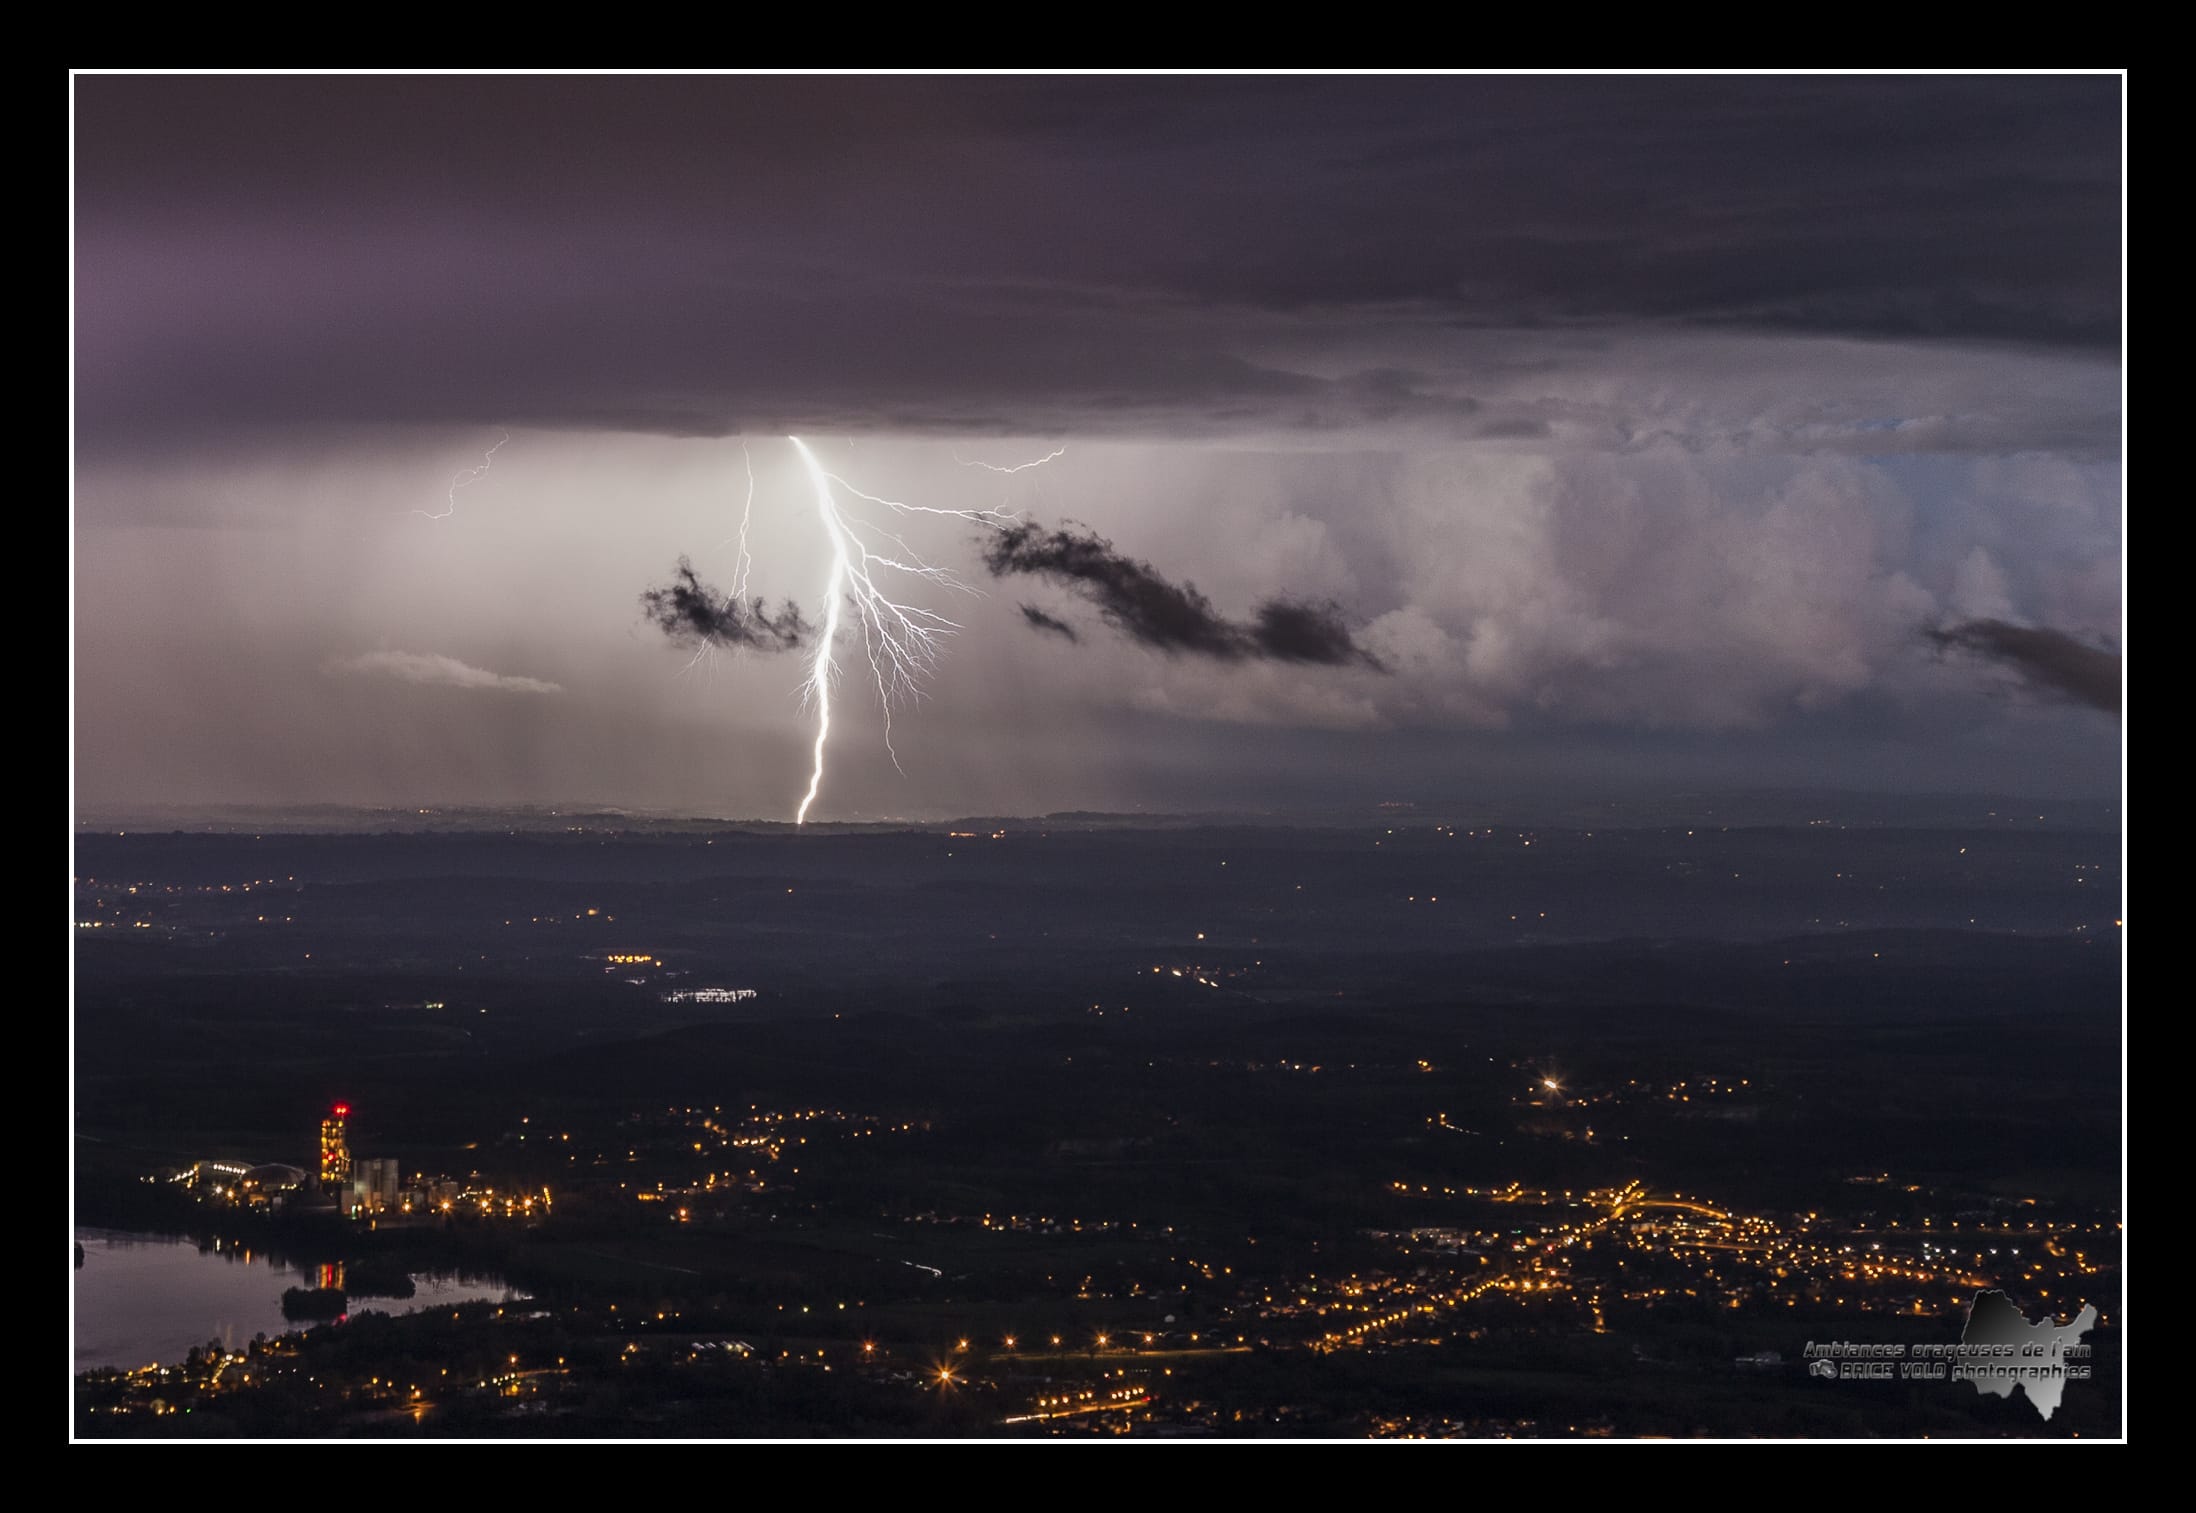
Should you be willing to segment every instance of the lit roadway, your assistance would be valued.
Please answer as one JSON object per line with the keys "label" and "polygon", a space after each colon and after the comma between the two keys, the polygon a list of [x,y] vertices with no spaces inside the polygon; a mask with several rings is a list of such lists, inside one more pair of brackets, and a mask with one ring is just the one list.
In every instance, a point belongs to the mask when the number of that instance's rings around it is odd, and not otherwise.
{"label": "lit roadway", "polygon": [[1003,1424],[1038,1422],[1112,1411],[1127,1410],[1149,1405],[1154,1399],[1148,1392],[1133,1397],[1114,1400],[1099,1400],[1073,1406],[1009,1417],[1002,1420]]}
{"label": "lit roadway", "polygon": [[1248,1354],[1253,1348],[1247,1344],[1187,1345],[1175,1347],[1121,1346],[1095,1346],[1034,1351],[1018,1349],[1003,1353],[995,1359],[1018,1363],[1044,1361],[1080,1361],[1101,1355],[1111,1358],[1117,1356],[1130,1357],[1137,1361],[1180,1361],[1205,1359],[1234,1354]]}
{"label": "lit roadway", "polygon": [[[1437,1314],[1441,1309],[1459,1307],[1497,1289],[1508,1290],[1522,1279],[1527,1291],[1536,1286],[1521,1266],[1510,1266],[1477,1278],[1448,1292],[1434,1295],[1429,1301],[1415,1301],[1344,1329],[1327,1333],[1313,1344],[1313,1349],[1332,1350],[1344,1344],[1365,1339],[1380,1330]],[[1589,1199],[1608,1210],[1598,1218],[1565,1230],[1533,1249],[1530,1259],[1550,1256],[1600,1232],[1621,1219],[1647,1209],[1675,1209],[1727,1222],[1731,1215],[1709,1205],[1676,1197],[1655,1197],[1636,1181],[1602,1195],[1589,1195]]]}

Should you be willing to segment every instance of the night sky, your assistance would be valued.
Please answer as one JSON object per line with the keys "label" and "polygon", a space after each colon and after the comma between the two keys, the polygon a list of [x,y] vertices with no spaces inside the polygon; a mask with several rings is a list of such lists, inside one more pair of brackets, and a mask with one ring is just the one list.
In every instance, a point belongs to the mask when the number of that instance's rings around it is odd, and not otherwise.
{"label": "night sky", "polygon": [[[1291,810],[1374,801],[1800,787],[2107,796],[2120,780],[2120,78],[76,78],[75,87],[76,769],[80,805],[579,803],[787,819],[809,776],[803,652],[824,617],[828,553],[790,432],[859,490],[937,509],[997,509],[1030,524],[1014,539],[946,515],[886,516],[906,548],[963,580],[914,595],[959,624],[921,701],[894,712],[894,766],[855,637],[849,640],[820,819],[1097,808]],[[729,585],[751,462],[755,606],[728,622],[648,591]]]}

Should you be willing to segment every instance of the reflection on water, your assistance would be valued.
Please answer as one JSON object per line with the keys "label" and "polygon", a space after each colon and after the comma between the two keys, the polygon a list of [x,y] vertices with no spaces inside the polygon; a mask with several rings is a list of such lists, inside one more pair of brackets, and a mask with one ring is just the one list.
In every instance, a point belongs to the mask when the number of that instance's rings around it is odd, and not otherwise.
{"label": "reflection on water", "polygon": [[[192,1348],[217,1339],[228,1349],[241,1350],[260,1332],[272,1337],[302,1326],[283,1317],[281,1295],[289,1287],[342,1286],[343,1266],[294,1266],[268,1254],[229,1244],[202,1246],[186,1239],[80,1227],[75,1233],[84,1258],[74,1273],[76,1370],[180,1362]],[[352,1299],[353,1310],[396,1314],[474,1301],[509,1302],[523,1297],[495,1277],[414,1273],[415,1294],[411,1298],[363,1297]]]}

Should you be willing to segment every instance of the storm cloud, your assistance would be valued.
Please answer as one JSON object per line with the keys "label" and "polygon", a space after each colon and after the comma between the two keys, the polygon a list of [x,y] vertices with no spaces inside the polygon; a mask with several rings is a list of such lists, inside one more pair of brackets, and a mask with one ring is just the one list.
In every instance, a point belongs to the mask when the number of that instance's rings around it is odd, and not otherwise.
{"label": "storm cloud", "polygon": [[2121,712],[2122,663],[2120,656],[2056,630],[2023,626],[1996,619],[1980,619],[1929,628],[1926,636],[1940,648],[1963,651],[1989,659],[2016,672],[2029,687],[2113,714]]}
{"label": "storm cloud", "polygon": [[[77,743],[81,792],[95,797],[571,799],[774,814],[815,743],[795,655],[717,658],[708,681],[679,677],[658,632],[693,647],[813,648],[834,560],[792,433],[863,497],[841,501],[874,552],[960,571],[987,595],[905,577],[908,601],[953,626],[890,747],[849,625],[828,802],[879,815],[1298,802],[1575,779],[1648,785],[1989,783],[2006,792],[2113,791],[2119,751],[2090,708],[2108,679],[2083,652],[2122,647],[2121,76],[1085,77],[82,75],[72,78]],[[993,581],[958,512],[1034,521]],[[674,557],[727,560],[738,530],[753,555],[736,603]],[[422,650],[329,676],[366,646]]]}
{"label": "storm cloud", "polygon": [[[992,577],[1033,576],[1069,589],[1096,607],[1104,620],[1131,641],[1164,654],[1197,656],[1225,662],[1258,659],[1336,666],[1351,664],[1382,670],[1380,661],[1357,643],[1336,604],[1274,599],[1261,604],[1249,624],[1225,618],[1193,584],[1172,582],[1145,561],[1127,557],[1093,530],[1071,526],[1049,529],[1026,520],[1001,531],[988,540],[982,561]],[[1024,618],[1043,629],[1067,629],[1056,618],[1024,605]]]}
{"label": "storm cloud", "polygon": [[679,558],[672,582],[645,589],[640,598],[647,618],[675,642],[688,645],[770,652],[796,650],[811,638],[815,630],[803,618],[798,606],[788,600],[774,616],[760,596],[744,603],[699,579],[689,559]]}
{"label": "storm cloud", "polygon": [[[1197,431],[1370,423],[1519,440],[1588,422],[1611,437],[1655,432],[1664,419],[1609,406],[1593,372],[1609,330],[1918,342],[1984,340],[2101,356],[2118,340],[2119,80],[2109,77],[856,78],[87,76],[74,81],[79,435],[90,448],[317,424],[471,424],[727,435],[748,429]],[[1957,430],[2003,433],[2021,396],[1994,389],[1992,404],[1947,406]]]}

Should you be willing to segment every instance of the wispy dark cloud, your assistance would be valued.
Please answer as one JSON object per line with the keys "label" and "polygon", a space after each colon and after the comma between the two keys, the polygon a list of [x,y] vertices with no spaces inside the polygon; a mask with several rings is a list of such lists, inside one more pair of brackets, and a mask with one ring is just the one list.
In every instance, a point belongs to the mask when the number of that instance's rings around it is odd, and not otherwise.
{"label": "wispy dark cloud", "polygon": [[1247,655],[1247,639],[1240,628],[1229,623],[1193,584],[1171,582],[1145,562],[1127,557],[1089,528],[1045,528],[1024,521],[993,536],[985,547],[984,565],[994,578],[1021,575],[1040,577],[1073,590],[1095,605],[1108,623],[1139,644],[1169,654],[1195,654],[1229,661]]}
{"label": "wispy dark cloud", "polygon": [[1970,652],[2008,666],[2033,688],[2075,700],[2096,709],[2116,714],[2121,711],[2121,656],[2055,630],[2022,626],[1998,619],[1977,619],[1927,629],[1926,636],[1940,648]]}
{"label": "wispy dark cloud", "polygon": [[1019,607],[1025,622],[1033,628],[1060,636],[1072,643],[1080,643],[1080,635],[1072,625],[1034,605],[1023,603]]}
{"label": "wispy dark cloud", "polygon": [[744,603],[701,581],[687,558],[680,557],[672,582],[644,590],[641,600],[647,618],[673,640],[682,644],[767,651],[787,651],[799,648],[814,633],[796,604],[786,601],[774,616],[760,597]]}
{"label": "wispy dark cloud", "polygon": [[[1379,660],[1358,644],[1337,605],[1276,598],[1262,603],[1248,624],[1224,617],[1192,583],[1170,581],[1146,562],[1126,556],[1088,527],[1045,528],[1026,520],[989,538],[983,563],[993,577],[1034,576],[1067,588],[1095,606],[1104,620],[1134,642],[1169,655],[1193,655],[1223,661],[1261,659],[1335,666],[1355,664],[1383,671]],[[1054,617],[1024,605],[1024,617],[1041,628],[1072,631]]]}

